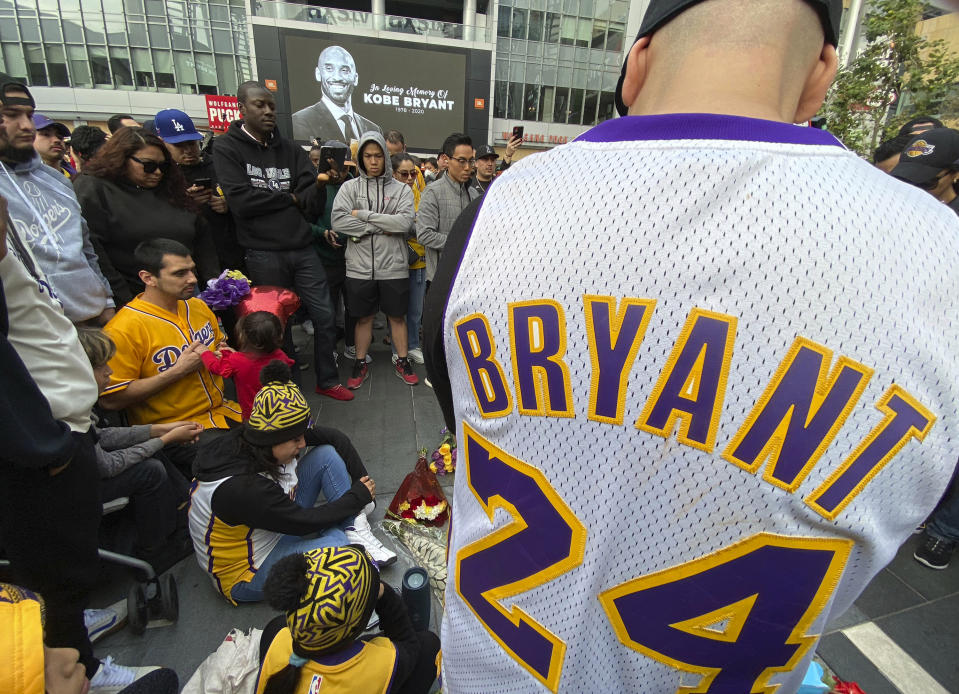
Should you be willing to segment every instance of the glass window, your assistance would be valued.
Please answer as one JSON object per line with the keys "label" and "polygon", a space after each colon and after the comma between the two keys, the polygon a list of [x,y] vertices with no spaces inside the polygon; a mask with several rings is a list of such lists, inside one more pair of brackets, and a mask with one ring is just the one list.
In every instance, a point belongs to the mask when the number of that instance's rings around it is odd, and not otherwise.
{"label": "glass window", "polygon": [[195,85],[197,81],[195,66],[192,54],[187,52],[175,51],[174,58],[175,72],[178,84],[182,87],[187,84]]}
{"label": "glass window", "polygon": [[158,48],[169,48],[170,42],[168,30],[165,22],[159,22],[155,20],[151,20],[148,24],[148,30],[151,46]]}
{"label": "glass window", "polygon": [[41,45],[31,44],[24,44],[24,51],[26,58],[28,76],[29,84],[33,86],[48,86],[48,81],[46,67]]}
{"label": "glass window", "polygon": [[106,30],[108,39],[107,41],[108,45],[115,46],[115,45],[124,46],[128,43],[127,29],[122,16],[113,15],[105,17]]}
{"label": "glass window", "polygon": [[41,40],[39,21],[35,18],[26,18],[21,15],[18,21],[21,37],[23,41],[38,42]]}
{"label": "glass window", "polygon": [[230,30],[213,29],[213,44],[214,52],[229,53],[233,53],[233,44]]}
{"label": "glass window", "polygon": [[137,86],[152,88],[156,86],[153,71],[153,65],[150,51],[142,48],[133,48],[131,51],[135,81]]}
{"label": "glass window", "polygon": [[574,15],[578,15],[578,0],[564,0],[563,5],[563,10],[565,14]]}
{"label": "glass window", "polygon": [[509,78],[511,82],[525,82],[525,63],[523,62],[513,60],[510,64]]}
{"label": "glass window", "polygon": [[583,89],[587,87],[586,75],[587,71],[585,69],[575,68],[573,70],[571,86],[577,88]]}
{"label": "glass window", "polygon": [[121,47],[110,47],[110,66],[113,74],[115,87],[134,87],[134,78],[129,56],[128,49]]}
{"label": "glass window", "polygon": [[144,5],[143,0],[123,0],[123,7],[125,12],[127,13],[144,14]]}
{"label": "glass window", "polygon": [[623,40],[625,28],[624,24],[610,22],[605,50],[618,53],[623,51]]}
{"label": "glass window", "polygon": [[90,72],[90,68],[85,48],[80,46],[68,46],[67,49],[70,66],[71,83],[73,87],[92,87],[93,84]]}
{"label": "glass window", "polygon": [[[198,84],[218,84],[217,70],[213,55],[200,53],[194,53],[194,60]],[[235,80],[235,67],[233,64],[232,56],[226,56],[231,64],[231,69],[234,75]]]}
{"label": "glass window", "polygon": [[583,97],[584,89],[570,89],[570,99],[567,123],[572,124],[579,125],[582,119],[583,103]]}
{"label": "glass window", "polygon": [[217,55],[215,58],[217,74],[217,83],[220,93],[235,94],[237,90],[238,84],[237,72],[233,57],[229,55]]}
{"label": "glass window", "polygon": [[512,26],[511,37],[514,39],[526,39],[527,35],[527,10],[524,9],[512,8]]}
{"label": "glass window", "polygon": [[62,27],[65,39],[67,43],[83,43],[83,29],[81,24],[77,22],[66,20],[64,20]]}
{"label": "glass window", "polygon": [[508,83],[502,79],[495,81],[493,105],[493,114],[495,118],[506,118],[507,110],[507,91]]}
{"label": "glass window", "polygon": [[518,83],[510,82],[508,88],[507,118],[514,120],[518,120],[522,119],[523,113],[523,83]]}
{"label": "glass window", "polygon": [[129,43],[132,46],[138,46],[145,47],[149,46],[147,27],[146,23],[132,22],[128,21],[127,23]]}
{"label": "glass window", "polygon": [[591,18],[596,15],[594,15],[594,9],[593,0],[580,0],[580,4],[579,13],[581,17]]}
{"label": "glass window", "polygon": [[578,20],[578,27],[575,45],[579,47],[586,47],[590,46],[592,35],[592,21],[589,19],[584,19],[582,18]]}
{"label": "glass window", "polygon": [[20,41],[16,20],[4,18],[0,20],[0,39],[7,41],[18,42]]}
{"label": "glass window", "polygon": [[176,89],[176,83],[173,72],[173,59],[171,51],[161,50],[154,50],[153,54],[154,72],[156,80],[156,85],[158,89]]}
{"label": "glass window", "polygon": [[598,123],[609,119],[613,117],[615,108],[614,93],[610,92],[603,92],[600,94],[599,107],[597,117]]}
{"label": "glass window", "polygon": [[598,90],[586,90],[583,109],[583,116],[582,125],[596,125],[596,115],[599,96]]}
{"label": "glass window", "polygon": [[104,47],[88,47],[89,59],[94,85],[113,85],[113,83],[110,72],[108,56]]}
{"label": "glass window", "polygon": [[526,53],[528,61],[532,61],[539,62],[538,58],[542,58],[544,46],[542,42],[536,41],[529,41],[526,46],[527,48]]}
{"label": "glass window", "polygon": [[553,12],[548,12],[545,14],[544,33],[544,41],[548,43],[556,43],[559,41],[560,29],[560,15]]}
{"label": "glass window", "polygon": [[592,36],[590,45],[592,48],[603,49],[605,45],[607,24],[605,21],[595,20],[593,23]]}
{"label": "glass window", "polygon": [[26,80],[27,72],[26,63],[24,59],[22,46],[19,44],[5,44],[2,45],[4,57],[5,67],[8,74],[12,77],[22,80]]}
{"label": "glass window", "polygon": [[164,0],[146,0],[145,8],[146,14],[161,17],[165,16]]}
{"label": "glass window", "polygon": [[68,87],[70,84],[66,61],[66,57],[64,49],[62,45],[56,45],[46,44],[44,48],[46,56],[48,77],[50,86],[59,87]]}
{"label": "glass window", "polygon": [[95,16],[87,14],[83,16],[84,33],[86,44],[95,44],[100,45],[105,44],[105,32],[103,26],[102,15]]}
{"label": "glass window", "polygon": [[628,4],[627,0],[614,0],[610,6],[610,19],[613,21],[617,21],[623,23],[624,25],[628,18]]}
{"label": "glass window", "polygon": [[560,44],[565,45],[574,45],[576,39],[577,25],[577,18],[575,17],[564,15],[562,18],[560,34]]}
{"label": "glass window", "polygon": [[498,19],[497,36],[502,37],[510,37],[510,19],[511,15],[510,8],[503,6],[499,6]]}
{"label": "glass window", "polygon": [[184,19],[180,18],[175,19],[171,17],[170,22],[170,30],[172,38],[172,46],[174,49],[189,50],[192,48],[192,43],[188,24]]}
{"label": "glass window", "polygon": [[553,122],[562,123],[566,122],[569,103],[569,90],[565,87],[555,89],[553,116]]}
{"label": "glass window", "polygon": [[40,22],[44,41],[49,42],[59,42],[63,40],[60,21],[56,19],[49,19],[41,18]]}
{"label": "glass window", "polygon": [[537,120],[544,122],[551,122],[552,118],[555,86],[543,86],[541,89],[540,102],[540,106]]}
{"label": "glass window", "polygon": [[526,84],[524,91],[524,113],[522,117],[525,120],[536,120],[538,112],[539,94],[540,88],[538,84]]}
{"label": "glass window", "polygon": [[529,11],[529,32],[528,37],[530,41],[543,41],[544,17],[544,12],[535,10]]}

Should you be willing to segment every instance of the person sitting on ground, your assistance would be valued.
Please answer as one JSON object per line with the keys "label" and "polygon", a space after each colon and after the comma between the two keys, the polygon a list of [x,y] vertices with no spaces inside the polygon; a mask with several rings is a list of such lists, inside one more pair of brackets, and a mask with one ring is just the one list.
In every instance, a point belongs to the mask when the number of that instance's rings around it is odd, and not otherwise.
{"label": "person sitting on ground", "polygon": [[233,378],[244,421],[249,419],[255,395],[261,388],[259,378],[262,367],[274,360],[279,360],[292,367],[296,363],[281,350],[284,328],[277,316],[267,311],[256,311],[242,317],[237,324],[238,352],[222,345],[218,352],[205,351],[201,353],[202,362],[210,372],[220,376]]}
{"label": "person sitting on ground", "polygon": [[203,281],[217,276],[220,272],[216,251],[209,228],[187,195],[187,185],[179,168],[175,166],[169,152],[161,139],[140,129],[127,128],[117,131],[84,167],[83,174],[76,177],[74,185],[104,275],[109,279],[117,305],[122,306],[145,289],[139,274],[141,268],[135,261],[134,250],[142,242],[157,238],[173,239],[186,246],[195,258]]}
{"label": "person sitting on ground", "polygon": [[[427,694],[436,679],[439,639],[431,632],[416,632],[402,600],[388,584],[381,581],[377,569],[360,547],[346,547],[321,549],[285,557],[274,565],[266,582],[265,591],[271,606],[284,612],[268,624],[261,637],[261,653],[265,653],[258,679],[256,694],[310,694],[316,681],[322,681],[324,689],[345,694],[388,691],[400,694]],[[384,634],[367,639],[360,637],[375,607]]]}
{"label": "person sitting on ground", "polygon": [[[250,419],[225,435],[201,445],[196,460],[196,480],[189,513],[189,525],[199,565],[208,573],[216,589],[231,603],[261,601],[268,569],[282,557],[322,547],[347,545],[350,541],[361,543],[382,566],[396,561],[396,555],[381,545],[371,533],[366,514],[374,509],[375,485],[347,436],[334,429],[310,425],[310,409],[300,389],[292,382],[288,365],[274,360],[261,370],[262,389],[255,396]],[[297,459],[305,445],[313,446],[312,450]],[[316,506],[321,491],[327,503]]]}
{"label": "person sitting on ground", "polygon": [[99,149],[107,139],[107,135],[103,131],[96,127],[87,125],[76,126],[70,137],[70,146],[76,155],[77,172],[81,172],[85,164],[90,161]]}
{"label": "person sitting on ground", "polygon": [[368,375],[367,352],[372,339],[373,321],[378,309],[387,315],[398,357],[393,371],[408,385],[416,385],[419,381],[408,360],[406,314],[409,298],[409,283],[407,239],[413,235],[414,213],[414,198],[410,189],[393,178],[391,164],[386,157],[387,148],[383,136],[376,132],[367,132],[361,138],[358,154],[360,177],[342,184],[335,198],[332,213],[333,231],[352,237],[346,248],[346,292],[350,313],[357,320],[355,333],[356,359],[347,386],[351,391],[360,388]]}
{"label": "person sitting on ground", "polygon": [[83,665],[78,660],[78,651],[72,648],[48,647],[45,642],[45,631],[49,618],[43,598],[34,592],[12,584],[0,583],[0,644],[4,644],[5,666],[0,673],[0,691],[12,694],[79,694],[106,692],[121,694],[176,694],[179,690],[179,683],[175,671],[166,668],[150,667],[130,668],[131,673],[129,678],[114,678],[109,686],[99,687],[88,681]]}
{"label": "person sitting on ground", "polygon": [[[176,468],[154,457],[169,443],[194,443],[204,428],[192,420],[126,427],[101,427],[94,414],[97,439],[95,450],[100,480],[100,499],[103,503],[128,496],[132,503],[137,533],[137,545],[134,552],[137,556],[153,564],[158,573],[185,556],[181,548],[170,542],[177,528],[177,509],[188,500],[188,484]],[[91,364],[100,393],[109,385],[112,372],[109,363],[116,351],[116,346],[107,334],[97,328],[79,328],[78,333],[79,341]]]}
{"label": "person sitting on ground", "polygon": [[[222,378],[203,369],[202,353],[217,349],[224,339],[213,312],[194,294],[197,283],[194,264],[188,249],[176,241],[159,238],[140,244],[133,255],[146,289],[121,309],[104,329],[118,347],[109,364],[113,372],[110,384],[99,397],[101,406],[109,410],[125,410],[131,424],[161,424],[187,420],[197,422],[205,428],[201,440],[240,422],[240,406],[224,397]],[[164,451],[188,480],[192,475],[192,465],[196,450],[196,444],[174,444]]]}

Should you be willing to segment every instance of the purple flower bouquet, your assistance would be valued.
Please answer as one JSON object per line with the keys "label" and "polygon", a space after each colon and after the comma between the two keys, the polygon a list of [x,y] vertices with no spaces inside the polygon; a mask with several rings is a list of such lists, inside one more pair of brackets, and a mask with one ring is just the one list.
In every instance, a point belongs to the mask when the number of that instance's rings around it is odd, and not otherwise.
{"label": "purple flower bouquet", "polygon": [[198,296],[213,310],[217,311],[232,307],[238,304],[251,291],[251,285],[248,279],[240,272],[236,270],[225,270],[218,278],[208,281],[207,286]]}

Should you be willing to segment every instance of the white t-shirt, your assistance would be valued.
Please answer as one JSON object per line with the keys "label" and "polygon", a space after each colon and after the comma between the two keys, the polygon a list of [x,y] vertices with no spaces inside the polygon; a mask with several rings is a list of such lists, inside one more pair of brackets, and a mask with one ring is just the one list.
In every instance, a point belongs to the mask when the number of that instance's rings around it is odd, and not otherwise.
{"label": "white t-shirt", "polygon": [[486,193],[446,305],[444,336],[457,423],[459,466],[455,481],[449,572],[442,634],[444,685],[452,692],[629,692],[673,694],[682,686],[743,693],[781,682],[781,694],[796,691],[824,626],[847,609],[941,497],[959,454],[959,219],[929,195],[875,170],[823,131],[730,116],[676,115],[622,118],[601,124],[570,144],[516,164]]}

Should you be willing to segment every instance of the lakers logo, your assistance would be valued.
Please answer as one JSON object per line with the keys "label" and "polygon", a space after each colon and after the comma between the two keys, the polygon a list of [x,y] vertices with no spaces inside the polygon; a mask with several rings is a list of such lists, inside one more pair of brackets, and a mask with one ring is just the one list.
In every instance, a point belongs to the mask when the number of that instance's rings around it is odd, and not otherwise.
{"label": "lakers logo", "polygon": [[932,154],[935,148],[935,145],[930,144],[921,139],[916,141],[906,149],[904,153],[907,157],[914,158]]}

